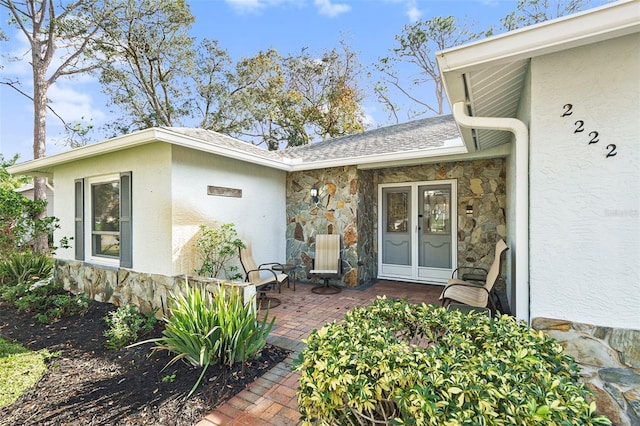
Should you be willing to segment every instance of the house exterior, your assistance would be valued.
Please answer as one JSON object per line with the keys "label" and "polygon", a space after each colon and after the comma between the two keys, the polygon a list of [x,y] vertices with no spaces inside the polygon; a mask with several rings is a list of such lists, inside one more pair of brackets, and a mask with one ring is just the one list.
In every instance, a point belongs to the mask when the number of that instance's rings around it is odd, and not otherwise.
{"label": "house exterior", "polygon": [[254,244],[256,258],[269,257],[276,253],[282,259],[285,249],[284,230],[280,225],[285,214],[285,172],[274,154],[222,135],[195,129],[151,129],[20,165],[32,170],[28,173],[50,176],[57,183],[54,215],[60,219],[60,227],[54,238],[73,237],[70,248],[56,251],[56,275],[72,290],[85,292],[95,299],[115,303],[134,303],[146,310],[164,309],[170,292],[185,275],[192,275],[200,263],[195,247],[199,225],[211,225],[214,221],[235,223],[240,236],[263,242]]}
{"label": "house exterior", "polygon": [[[640,4],[636,1],[620,2],[439,53],[437,57],[449,100],[469,152],[510,141],[509,170],[509,244],[516,264],[524,266],[515,271],[512,296],[521,318],[556,317],[561,311],[564,318],[619,327],[640,328],[640,245],[637,238],[640,234],[640,175],[638,171],[640,123],[637,110],[640,105],[640,18]],[[602,295],[615,302],[602,304]]]}
{"label": "house exterior", "polygon": [[[154,128],[9,168],[10,173],[49,176],[56,186],[55,216],[61,219],[60,236],[75,236],[73,248],[58,251],[56,272],[69,288],[115,303],[134,303],[149,308],[163,306],[172,287],[199,266],[194,244],[200,223],[233,222],[242,238],[250,239],[257,262],[284,261],[298,265],[296,279],[306,279],[302,270],[312,262],[316,234],[335,233],[342,235],[342,285],[355,288],[380,278],[442,284],[457,266],[489,266],[497,239],[504,239],[509,247],[500,285],[505,289],[512,314],[559,339],[586,369],[585,378],[597,394],[599,406],[609,404],[617,425],[640,421],[640,309],[640,77],[640,1],[619,2],[440,52],[436,56],[453,114],[400,124],[279,152],[269,152],[214,132],[181,128]],[[120,229],[111,229],[110,202],[93,203],[101,197],[121,203]],[[111,251],[115,236],[119,242],[118,253]],[[311,195],[311,188],[318,189],[317,201]]]}
{"label": "house exterior", "polygon": [[511,261],[509,295],[517,315],[558,340],[582,366],[581,376],[597,396],[598,407],[617,425],[640,424],[640,172],[640,114],[640,1],[622,1],[442,52],[436,55],[450,105],[467,149],[472,152],[508,142],[507,198],[509,202],[507,222]]}
{"label": "house exterior", "polygon": [[[48,216],[54,216],[54,189],[48,182],[46,185],[47,215]],[[31,200],[35,199],[34,189],[33,184],[26,184],[14,190],[19,193],[25,197]]]}

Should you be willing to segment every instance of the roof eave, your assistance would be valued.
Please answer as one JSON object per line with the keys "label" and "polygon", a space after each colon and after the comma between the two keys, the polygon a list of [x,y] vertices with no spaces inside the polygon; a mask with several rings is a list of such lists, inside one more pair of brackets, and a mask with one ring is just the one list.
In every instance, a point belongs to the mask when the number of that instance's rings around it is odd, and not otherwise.
{"label": "roof eave", "polygon": [[14,165],[7,168],[8,173],[16,175],[45,176],[51,176],[53,167],[94,156],[106,154],[120,150],[124,148],[129,148],[155,142],[156,129],[152,128],[130,134],[116,137],[105,141],[64,152]]}
{"label": "roof eave", "polygon": [[11,166],[7,170],[10,174],[19,175],[44,176],[52,177],[53,167],[71,162],[156,142],[164,142],[193,149],[281,170],[288,170],[289,166],[278,159],[270,159],[230,147],[213,145],[196,138],[178,133],[164,128],[151,128],[118,137],[94,144],[39,159],[29,161]]}
{"label": "roof eave", "polygon": [[634,33],[640,31],[640,7],[637,0],[627,0],[603,6],[520,29],[436,53],[439,68],[443,74],[454,72],[463,73],[468,70],[489,64],[526,59]]}
{"label": "roof eave", "polygon": [[[535,57],[626,35],[640,31],[640,7],[637,0],[626,0],[527,27],[436,53],[436,57],[446,95],[450,105],[460,102],[468,103],[475,94],[469,92],[470,88],[466,87],[465,74],[483,68],[510,62],[527,61]],[[461,136],[470,153],[477,149],[471,130],[458,126]]]}
{"label": "roof eave", "polygon": [[383,164],[392,164],[395,162],[405,162],[409,160],[417,160],[428,157],[437,157],[462,154],[468,153],[466,149],[462,144],[457,146],[447,147],[430,148],[392,153],[378,154],[317,161],[294,163],[290,164],[290,171],[303,171],[346,166],[357,166],[361,168],[367,168],[382,167]]}

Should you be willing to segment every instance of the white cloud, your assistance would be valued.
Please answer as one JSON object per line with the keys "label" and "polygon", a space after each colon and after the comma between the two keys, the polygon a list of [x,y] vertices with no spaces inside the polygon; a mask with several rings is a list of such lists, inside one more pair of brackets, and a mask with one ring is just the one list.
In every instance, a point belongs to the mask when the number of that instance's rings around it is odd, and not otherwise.
{"label": "white cloud", "polygon": [[314,5],[318,8],[318,12],[322,15],[332,18],[347,12],[351,10],[351,6],[343,3],[331,3],[331,0],[314,0]]}
{"label": "white cloud", "polygon": [[[58,82],[50,87],[48,91],[48,97],[51,101],[51,108],[68,123],[75,121],[87,121],[91,120],[95,124],[101,123],[105,120],[106,116],[104,112],[94,107],[95,102],[91,93],[87,90],[82,90],[84,85],[73,85],[73,82]],[[56,117],[50,117],[49,120],[60,120]]]}
{"label": "white cloud", "polygon": [[372,129],[376,127],[378,123],[374,115],[379,111],[377,105],[362,105],[363,123],[366,129]]}
{"label": "white cloud", "polygon": [[268,3],[262,0],[225,0],[226,3],[234,10],[239,13],[254,13],[264,9],[264,8],[268,6]]}
{"label": "white cloud", "polygon": [[408,7],[407,14],[411,22],[415,22],[419,20],[422,15],[422,13],[415,5],[411,6],[411,5]]}
{"label": "white cloud", "polygon": [[3,47],[2,69],[0,69],[0,76],[11,79],[18,77],[24,78],[31,76],[31,67],[29,63],[31,59],[31,55],[29,43],[22,33],[18,31],[16,33],[10,36],[10,40],[8,43],[8,50],[6,44]]}
{"label": "white cloud", "polygon": [[418,7],[418,0],[388,0],[386,1],[399,4],[404,5],[406,13],[411,23],[418,21],[422,17],[423,13]]}

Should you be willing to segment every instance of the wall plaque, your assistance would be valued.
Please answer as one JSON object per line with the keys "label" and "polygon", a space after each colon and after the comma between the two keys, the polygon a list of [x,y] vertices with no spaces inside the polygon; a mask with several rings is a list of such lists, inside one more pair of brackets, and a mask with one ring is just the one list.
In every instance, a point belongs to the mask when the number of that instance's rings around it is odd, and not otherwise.
{"label": "wall plaque", "polygon": [[216,186],[207,186],[207,194],[213,196],[231,197],[236,198],[242,198],[242,189],[229,188]]}

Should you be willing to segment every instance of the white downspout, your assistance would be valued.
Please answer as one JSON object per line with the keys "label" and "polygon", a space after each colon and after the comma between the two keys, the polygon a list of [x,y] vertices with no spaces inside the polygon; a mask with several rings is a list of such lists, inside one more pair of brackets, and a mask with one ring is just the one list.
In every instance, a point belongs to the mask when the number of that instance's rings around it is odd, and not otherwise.
{"label": "white downspout", "polygon": [[513,118],[491,117],[480,117],[468,116],[464,101],[453,104],[453,114],[456,121],[460,126],[468,128],[510,131],[515,137],[515,153],[516,169],[515,210],[515,247],[510,247],[515,253],[515,273],[516,289],[515,312],[518,319],[524,320],[530,323],[529,276],[529,184],[528,149],[529,143],[527,126],[520,120]]}

